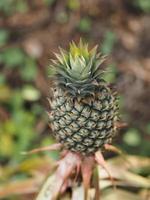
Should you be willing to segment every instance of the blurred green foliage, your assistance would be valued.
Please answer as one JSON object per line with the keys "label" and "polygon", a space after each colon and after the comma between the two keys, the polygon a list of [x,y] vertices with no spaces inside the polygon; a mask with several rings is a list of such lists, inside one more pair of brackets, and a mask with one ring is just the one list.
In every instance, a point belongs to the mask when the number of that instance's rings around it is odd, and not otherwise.
{"label": "blurred green foliage", "polygon": [[124,142],[130,146],[136,147],[136,146],[140,145],[141,141],[140,133],[139,133],[137,129],[132,129],[134,128],[130,129],[129,129],[125,134],[123,138]]}
{"label": "blurred green foliage", "polygon": [[[24,158],[20,153],[23,151],[25,151],[33,146],[33,142],[37,139],[37,135],[35,129],[37,118],[39,115],[44,117],[44,110],[38,102],[41,96],[40,91],[36,89],[34,85],[32,84],[35,79],[37,75],[37,65],[35,60],[27,55],[25,53],[21,48],[17,47],[12,47],[1,51],[0,58],[0,65],[4,65],[3,72],[5,73],[0,74],[0,103],[9,113],[9,118],[3,122],[0,122],[0,141],[4,144],[0,146],[0,161],[3,163],[17,163]],[[22,80],[22,84],[19,84],[17,88],[13,88],[9,83],[9,81],[7,78],[7,71],[12,74],[17,72]],[[27,104],[31,105],[29,108],[25,106]]]}
{"label": "blurred green foliage", "polygon": [[5,76],[2,74],[0,74],[0,85],[3,85],[5,82]]}
{"label": "blurred green foliage", "polygon": [[5,67],[10,68],[14,68],[18,66],[22,66],[23,62],[24,62],[25,56],[24,52],[19,48],[9,48],[7,49],[1,53],[0,58],[0,62],[6,65],[5,66]]}
{"label": "blurred green foliage", "polygon": [[44,3],[48,6],[54,5],[52,4],[57,0],[44,0]]}
{"label": "blurred green foliage", "polygon": [[5,29],[1,29],[0,32],[0,47],[6,44],[8,40],[9,36],[9,32]]}
{"label": "blurred green foliage", "polygon": [[82,19],[81,17],[79,24],[78,23],[78,28],[81,32],[85,32],[85,33],[90,31],[91,30],[92,22],[90,18],[88,17],[83,17]]}
{"label": "blurred green foliage", "polygon": [[23,70],[20,71],[20,74],[23,80],[30,81],[32,81],[36,78],[37,74],[37,69],[36,60],[35,60],[32,58],[26,57],[24,61],[24,66]]}
{"label": "blurred green foliage", "polygon": [[[38,91],[34,88],[30,86],[30,87],[25,86],[25,88],[19,89],[17,89],[14,91],[9,92],[9,102],[8,100],[7,104],[5,100],[5,105],[9,108],[11,115],[9,119],[3,122],[0,122],[0,140],[2,141],[3,145],[0,146],[0,160],[2,161],[9,160],[9,162],[17,162],[21,160],[23,158],[20,153],[23,151],[27,150],[31,145],[33,141],[34,140],[35,140],[37,136],[35,132],[36,115],[39,114],[28,110],[24,107],[24,104],[26,100],[31,101],[36,101],[38,100],[40,96],[39,91]],[[40,109],[40,115],[43,111],[43,109]],[[5,93],[8,91],[4,90],[2,91]],[[0,88],[1,95],[2,94],[3,96],[3,94]]]}
{"label": "blurred green foliage", "polygon": [[23,13],[28,11],[28,6],[27,1],[23,0],[0,0],[0,11],[4,13],[2,14],[9,15],[10,15],[16,12],[19,12]]}
{"label": "blurred green foliage", "polygon": [[67,13],[63,11],[61,12],[59,12],[56,17],[56,21],[61,24],[63,24],[67,22],[69,18]]}
{"label": "blurred green foliage", "polygon": [[111,31],[107,31],[104,37],[103,44],[102,42],[101,49],[104,54],[110,54],[112,51],[114,46],[117,39],[115,33]]}
{"label": "blurred green foliage", "polygon": [[75,10],[79,9],[80,5],[80,1],[78,0],[68,0],[67,5],[69,9],[74,11]]}
{"label": "blurred green foliage", "polygon": [[33,81],[35,78],[37,74],[37,69],[36,60],[26,55],[21,48],[13,47],[15,48],[9,48],[0,53],[0,63],[1,63],[6,66],[4,67],[7,69],[14,69],[18,68],[21,70],[19,71],[22,79],[26,81]]}
{"label": "blurred green foliage", "polygon": [[150,1],[148,0],[134,0],[133,3],[134,5],[142,11],[146,13],[150,13]]}
{"label": "blurred green foliage", "polygon": [[115,83],[117,76],[117,71],[118,73],[117,69],[116,64],[110,64],[112,65],[108,65],[106,70],[103,75],[104,80],[108,82],[109,83]]}

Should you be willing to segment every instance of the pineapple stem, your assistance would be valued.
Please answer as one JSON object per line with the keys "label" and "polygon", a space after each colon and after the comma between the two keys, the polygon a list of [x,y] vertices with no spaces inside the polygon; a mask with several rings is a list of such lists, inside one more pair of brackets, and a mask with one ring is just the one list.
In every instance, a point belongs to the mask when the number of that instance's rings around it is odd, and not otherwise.
{"label": "pineapple stem", "polygon": [[107,173],[112,183],[114,189],[116,190],[116,186],[113,178],[111,175],[110,170],[109,170],[105,160],[101,152],[99,151],[98,150],[95,154],[95,159],[100,166],[104,169],[105,169],[105,170]]}
{"label": "pineapple stem", "polygon": [[37,198],[35,199],[38,200],[42,200],[40,199],[47,200],[54,200],[58,199],[60,193],[65,191],[68,185],[68,180],[70,176],[71,176],[75,169],[78,163],[80,163],[81,159],[78,155],[71,152],[68,152],[64,158],[63,158],[59,161],[59,165],[56,171],[52,177],[53,178],[51,182],[51,178],[48,179],[43,186],[40,193],[39,193]]}
{"label": "pineapple stem", "polygon": [[[40,199],[47,200],[54,200],[58,199],[60,194],[64,192],[70,184],[70,182],[72,186],[73,182],[71,180],[72,174],[75,178],[74,179],[75,183],[79,174],[83,175],[82,176],[83,183],[84,189],[84,200],[86,200],[89,198],[88,191],[89,193],[90,184],[92,176],[93,176],[94,186],[96,190],[95,195],[95,200],[100,200],[99,176],[97,171],[97,167],[94,171],[94,169],[96,162],[102,167],[105,169],[111,181],[114,188],[116,190],[116,186],[109,170],[102,154],[100,151],[96,152],[95,155],[91,156],[87,156],[85,157],[79,154],[68,151],[65,151],[63,156],[61,160],[58,162],[58,166],[56,171],[52,177],[52,178],[49,177],[45,184],[43,186],[36,200],[42,200]],[[52,145],[51,148],[47,147],[48,148],[44,148],[44,150],[50,149],[56,149],[61,147],[60,143],[55,145]],[[106,145],[106,146],[107,148],[112,146]],[[35,149],[34,152],[37,152],[37,149]],[[29,152],[33,152],[33,149],[32,151]]]}
{"label": "pineapple stem", "polygon": [[126,153],[122,151],[122,150],[115,146],[109,144],[105,144],[104,147],[106,150],[111,151],[120,155],[121,157],[122,155],[122,157],[126,162],[130,164],[128,158],[127,160],[127,156]]}
{"label": "pineapple stem", "polygon": [[120,155],[124,154],[123,153],[120,149],[114,146],[109,144],[105,144],[104,147],[105,149],[119,154]]}
{"label": "pineapple stem", "polygon": [[125,128],[129,125],[128,124],[124,122],[120,122],[119,121],[115,122],[115,125],[117,129],[120,129]]}
{"label": "pineapple stem", "polygon": [[81,165],[81,171],[83,180],[84,188],[85,192],[84,199],[87,200],[88,196],[88,190],[90,186],[90,183],[92,175],[95,162],[93,157],[91,156],[87,157],[85,157]]}
{"label": "pineapple stem", "polygon": [[98,170],[97,165],[93,173],[93,184],[95,188],[95,200],[100,200],[100,189],[99,176]]}

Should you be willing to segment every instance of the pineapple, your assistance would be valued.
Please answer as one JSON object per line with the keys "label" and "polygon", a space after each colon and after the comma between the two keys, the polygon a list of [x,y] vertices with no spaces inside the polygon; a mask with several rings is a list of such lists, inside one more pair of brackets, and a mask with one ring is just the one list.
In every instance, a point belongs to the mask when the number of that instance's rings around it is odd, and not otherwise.
{"label": "pineapple", "polygon": [[97,50],[97,46],[90,51],[87,44],[81,41],[76,45],[73,41],[70,45],[69,51],[66,51],[60,48],[60,54],[55,54],[57,59],[53,60],[52,68],[54,69],[53,78],[53,97],[50,101],[51,112],[49,114],[51,127],[55,137],[63,146],[64,148],[81,155],[92,155],[100,149],[102,149],[105,144],[109,144],[116,133],[116,128],[115,124],[117,120],[117,107],[116,98],[109,86],[102,77],[104,71],[101,69],[101,65],[105,59],[105,56],[101,55]]}
{"label": "pineapple", "polygon": [[53,84],[53,97],[49,99],[51,110],[49,114],[51,128],[55,137],[58,141],[58,143],[41,149],[36,149],[29,152],[31,153],[46,150],[50,150],[50,151],[63,148],[66,150],[62,155],[58,163],[57,169],[52,176],[48,177],[36,199],[39,200],[58,199],[63,192],[69,187],[74,187],[76,182],[78,186],[83,182],[84,190],[84,200],[89,199],[89,188],[95,187],[95,199],[99,199],[100,195],[99,188],[99,174],[95,172],[95,166],[99,165],[105,169],[114,187],[115,184],[113,179],[102,154],[102,149],[114,151],[120,153],[120,150],[109,144],[114,136],[116,135],[116,129],[121,128],[121,124],[118,123],[118,107],[116,101],[116,95],[111,89],[108,83],[103,78],[103,72],[101,65],[105,59],[97,50],[97,46],[90,50],[89,49],[87,44],[80,41],[77,46],[73,41],[70,45],[69,51],[66,51],[60,48],[60,54],[56,54],[56,60],[51,60],[54,62],[51,66],[54,71],[52,76]]}

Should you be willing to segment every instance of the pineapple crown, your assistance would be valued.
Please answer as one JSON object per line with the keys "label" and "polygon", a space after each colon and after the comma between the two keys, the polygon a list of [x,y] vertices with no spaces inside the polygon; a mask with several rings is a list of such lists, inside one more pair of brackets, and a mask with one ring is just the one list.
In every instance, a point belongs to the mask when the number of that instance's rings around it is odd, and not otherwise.
{"label": "pineapple crown", "polygon": [[81,39],[78,45],[77,45],[73,42],[70,43],[70,46],[69,51],[65,51],[64,49],[60,48],[60,54],[55,53],[55,55],[57,59],[56,60],[52,60],[53,64],[51,66],[53,67],[54,71],[53,75],[54,75],[59,86],[70,94],[74,96],[78,95],[79,96],[83,96],[87,95],[94,94],[95,90],[99,85],[100,83],[104,82],[101,75],[104,71],[100,68],[101,64],[104,62],[105,58],[106,57],[97,52],[97,47],[96,45],[93,49],[89,50],[88,45],[87,43],[83,43]]}

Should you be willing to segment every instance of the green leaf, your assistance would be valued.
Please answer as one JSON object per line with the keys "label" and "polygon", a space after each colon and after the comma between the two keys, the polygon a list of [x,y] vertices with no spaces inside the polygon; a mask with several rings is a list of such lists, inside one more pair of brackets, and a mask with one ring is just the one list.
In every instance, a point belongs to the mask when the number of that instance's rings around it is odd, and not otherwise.
{"label": "green leaf", "polygon": [[150,13],[150,1],[148,0],[134,0],[134,5],[141,9],[142,11],[146,13]]}
{"label": "green leaf", "polygon": [[3,61],[6,65],[6,67],[13,68],[17,66],[22,67],[22,65],[25,59],[25,55],[23,51],[19,48],[11,48],[7,49],[4,53],[3,51],[2,57]]}
{"label": "green leaf", "polygon": [[1,85],[0,88],[0,102],[4,102],[9,101],[12,96],[12,90],[6,85]]}
{"label": "green leaf", "polygon": [[16,144],[13,150],[13,159],[16,163],[17,160],[21,160],[25,157],[23,157],[19,154],[23,151],[26,151],[27,149],[30,145],[34,137],[35,138],[36,138],[36,134],[35,136],[34,132],[35,118],[33,114],[22,109],[21,111],[21,109],[16,112],[13,113],[12,117],[15,124],[16,130]]}
{"label": "green leaf", "polygon": [[68,16],[66,12],[59,12],[56,17],[56,21],[62,24],[66,23],[68,20]]}
{"label": "green leaf", "polygon": [[13,13],[12,12],[12,1],[8,0],[0,0],[0,10],[3,12],[8,14],[9,10],[11,12],[9,14]]}
{"label": "green leaf", "polygon": [[4,75],[2,74],[0,74],[0,86],[5,84],[6,79]]}
{"label": "green leaf", "polygon": [[7,30],[3,29],[1,29],[0,32],[0,46],[5,45],[7,43],[9,36],[9,32]]}
{"label": "green leaf", "polygon": [[113,65],[108,66],[107,70],[108,69],[108,71],[105,71],[107,72],[103,74],[103,77],[106,82],[110,83],[114,83],[116,79],[117,69],[115,64],[111,64]]}
{"label": "green leaf", "polygon": [[23,80],[27,81],[31,81],[35,79],[37,74],[37,66],[35,60],[32,59],[28,57],[25,59],[25,63],[23,68],[20,72],[21,76],[22,76]]}
{"label": "green leaf", "polygon": [[7,157],[11,155],[12,155],[12,153],[14,146],[13,140],[11,135],[10,135],[5,132],[5,134],[1,133],[0,134],[0,139],[1,143],[0,148],[0,156],[4,156]]}
{"label": "green leaf", "polygon": [[3,126],[4,129],[4,132],[8,133],[10,135],[15,135],[16,133],[16,126],[13,120],[11,119],[7,120],[4,124],[4,128]]}
{"label": "green leaf", "polygon": [[28,11],[29,7],[28,9],[28,5],[27,2],[23,0],[21,0],[17,1],[17,3],[15,5],[16,12],[17,11],[21,13],[24,13]]}
{"label": "green leaf", "polygon": [[103,43],[101,47],[101,49],[102,53],[106,54],[110,54],[112,52],[114,45],[116,41],[116,37],[115,33],[111,31],[107,31],[105,35]]}
{"label": "green leaf", "polygon": [[27,1],[23,0],[0,0],[0,9],[4,14],[9,16],[10,15],[11,15],[16,12],[20,12],[23,13],[27,11],[28,9],[28,5]]}
{"label": "green leaf", "polygon": [[147,132],[150,136],[150,122],[148,125],[147,123],[146,130]]}
{"label": "green leaf", "polygon": [[80,1],[78,0],[68,0],[67,5],[70,10],[75,10],[79,9],[80,5]]}
{"label": "green leaf", "polygon": [[129,129],[126,133],[123,138],[124,142],[130,146],[134,146],[132,147],[137,146],[141,143],[141,138],[139,132],[138,133],[137,129]]}
{"label": "green leaf", "polygon": [[32,112],[34,115],[38,115],[42,116],[42,114],[45,114],[44,108],[39,104],[37,103],[38,104],[34,103],[32,107]]}
{"label": "green leaf", "polygon": [[39,91],[34,87],[30,85],[27,85],[23,87],[22,91],[22,95],[25,100],[32,101],[37,101],[40,97],[41,95]]}
{"label": "green leaf", "polygon": [[20,90],[15,90],[11,98],[10,103],[12,110],[15,112],[21,109],[22,109],[22,108],[24,101],[22,96]]}
{"label": "green leaf", "polygon": [[44,3],[49,6],[50,6],[57,0],[44,0]]}
{"label": "green leaf", "polygon": [[85,17],[81,19],[79,23],[78,27],[81,32],[88,32],[92,29],[91,28],[92,23],[90,18],[86,17]]}

